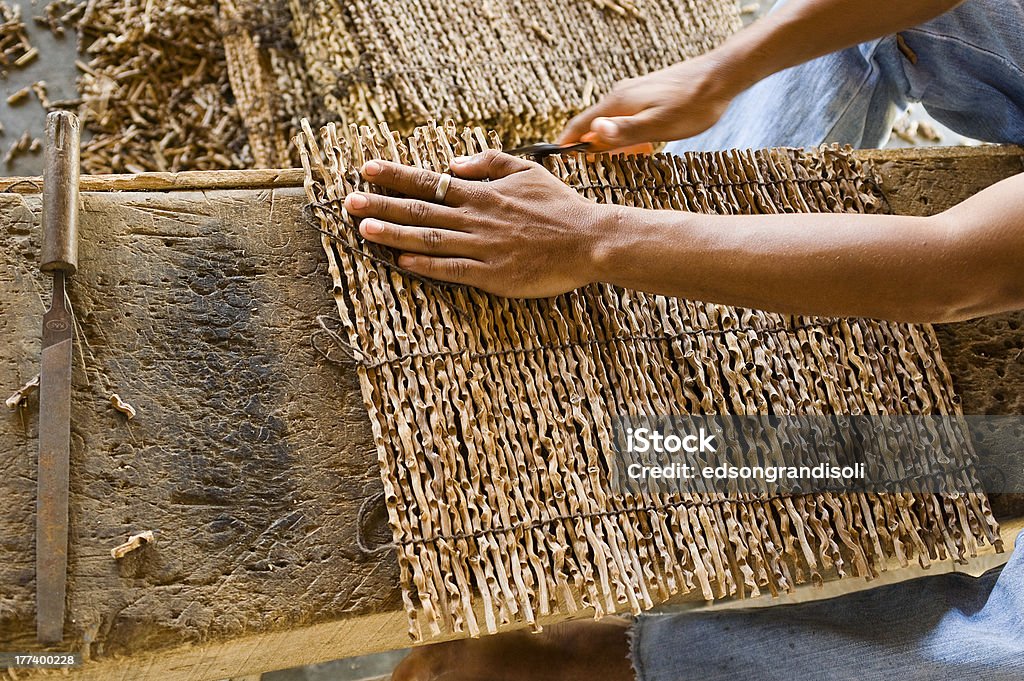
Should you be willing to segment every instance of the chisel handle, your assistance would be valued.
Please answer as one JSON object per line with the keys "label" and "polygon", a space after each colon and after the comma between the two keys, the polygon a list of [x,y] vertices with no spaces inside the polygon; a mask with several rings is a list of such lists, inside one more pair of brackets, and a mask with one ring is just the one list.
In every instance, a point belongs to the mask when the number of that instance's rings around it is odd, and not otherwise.
{"label": "chisel handle", "polygon": [[80,162],[80,124],[77,115],[66,111],[54,111],[47,115],[42,217],[43,236],[41,254],[41,269],[45,272],[61,271],[69,275],[74,274],[78,264],[78,218]]}

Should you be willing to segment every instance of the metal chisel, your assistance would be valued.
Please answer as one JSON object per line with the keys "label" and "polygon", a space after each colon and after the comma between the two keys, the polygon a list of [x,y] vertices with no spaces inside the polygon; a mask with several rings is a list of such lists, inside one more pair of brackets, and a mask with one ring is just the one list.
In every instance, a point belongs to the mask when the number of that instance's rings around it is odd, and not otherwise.
{"label": "metal chisel", "polygon": [[59,111],[48,114],[46,122],[46,143],[43,187],[41,270],[53,275],[53,293],[51,305],[43,318],[39,403],[39,446],[37,480],[36,569],[37,605],[37,639],[43,643],[60,643],[63,638],[68,549],[71,381],[74,328],[72,312],[66,290],[67,279],[76,272],[78,257],[78,230],[80,127],[77,117],[70,112]]}

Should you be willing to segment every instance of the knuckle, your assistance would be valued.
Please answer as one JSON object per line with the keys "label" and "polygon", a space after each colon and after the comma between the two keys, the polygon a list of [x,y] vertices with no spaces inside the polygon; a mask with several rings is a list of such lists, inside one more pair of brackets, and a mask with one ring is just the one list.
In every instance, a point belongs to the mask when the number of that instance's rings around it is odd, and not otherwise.
{"label": "knuckle", "polygon": [[[489,195],[488,186],[484,183],[468,183],[463,192],[464,199],[462,203],[472,205],[486,205]],[[473,217],[476,212],[467,210],[463,212],[469,217]]]}
{"label": "knuckle", "polygon": [[613,105],[619,103],[623,100],[625,91],[628,86],[626,85],[624,81],[620,81],[613,86],[603,98],[604,103]]}
{"label": "knuckle", "polygon": [[423,231],[421,236],[423,245],[427,252],[435,252],[441,249],[446,240],[442,230],[432,229],[428,229]]}
{"label": "knuckle", "polygon": [[426,190],[433,190],[436,184],[432,172],[424,169],[420,169],[415,172],[413,180],[416,186]]}
{"label": "knuckle", "polygon": [[468,265],[464,260],[458,259],[452,259],[447,262],[445,267],[447,276],[455,280],[463,279],[468,273]]}
{"label": "knuckle", "polygon": [[409,215],[412,221],[416,224],[423,224],[427,219],[429,213],[429,209],[426,204],[418,201],[413,201],[408,206]]}

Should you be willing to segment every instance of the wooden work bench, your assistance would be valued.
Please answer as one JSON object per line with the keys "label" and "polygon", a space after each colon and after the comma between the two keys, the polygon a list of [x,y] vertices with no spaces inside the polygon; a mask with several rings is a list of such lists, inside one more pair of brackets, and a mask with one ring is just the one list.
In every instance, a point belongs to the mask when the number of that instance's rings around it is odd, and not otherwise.
{"label": "wooden work bench", "polygon": [[[382,509],[363,504],[382,490],[371,434],[353,371],[323,360],[310,346],[318,315],[336,316],[319,239],[302,217],[301,171],[283,170],[83,178],[80,269],[70,286],[80,332],[74,377],[68,648],[85,652],[89,661],[72,678],[194,680],[233,677],[409,645],[394,552],[366,555],[357,548],[357,532],[370,543],[390,540]],[[38,650],[34,642],[34,520],[37,401],[33,396],[23,408],[0,414],[0,651]],[[0,372],[2,398],[38,373],[40,319],[49,295],[37,267],[40,202],[38,180],[0,180]],[[939,212],[997,181],[1024,170],[1024,149],[1006,147],[861,152],[877,166],[888,201],[898,213],[924,215]],[[941,327],[943,351],[968,414],[1024,414],[1024,313]],[[134,532],[154,530],[158,541],[114,561],[109,551]],[[130,423],[107,400],[115,392],[139,411]]]}

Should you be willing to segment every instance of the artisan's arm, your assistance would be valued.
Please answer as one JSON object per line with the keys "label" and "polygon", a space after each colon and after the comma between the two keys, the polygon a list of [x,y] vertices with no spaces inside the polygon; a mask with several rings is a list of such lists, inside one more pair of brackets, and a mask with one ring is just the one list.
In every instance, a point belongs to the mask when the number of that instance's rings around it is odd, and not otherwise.
{"label": "artisan's arm", "polygon": [[790,313],[871,317],[900,321],[931,322],[955,321],[1024,307],[1024,174],[1003,181],[943,213],[928,218],[884,215],[796,214],[761,216],[726,216],[608,207],[594,247],[594,278],[630,288],[693,299]]}
{"label": "artisan's arm", "polygon": [[779,71],[856,44],[891,34],[934,18],[958,5],[963,0],[792,0],[731,37],[711,52],[642,77],[624,81],[598,103],[572,120],[561,137],[562,142],[575,141],[588,134],[598,148],[619,148],[646,142],[684,139],[704,131],[715,123],[734,97],[760,80]]}

